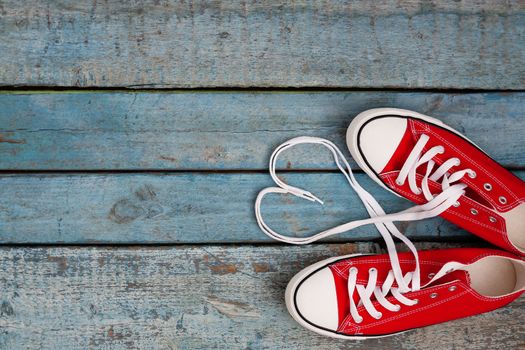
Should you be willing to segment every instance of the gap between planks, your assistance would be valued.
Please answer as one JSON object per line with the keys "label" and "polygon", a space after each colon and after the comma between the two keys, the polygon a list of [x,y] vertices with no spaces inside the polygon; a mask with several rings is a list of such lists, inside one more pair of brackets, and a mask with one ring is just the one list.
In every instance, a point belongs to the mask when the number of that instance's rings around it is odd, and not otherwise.
{"label": "gap between planks", "polygon": [[55,93],[66,94],[91,93],[138,93],[217,93],[233,93],[284,94],[288,93],[297,94],[303,93],[350,92],[374,92],[429,93],[478,94],[487,93],[524,93],[525,89],[498,89],[480,88],[476,89],[446,88],[402,88],[404,87],[368,88],[330,87],[317,86],[319,87],[265,87],[261,86],[243,87],[229,87],[225,86],[221,87],[183,88],[173,88],[169,87],[163,88],[154,87],[148,88],[139,87],[135,88],[131,87],[85,87],[65,86],[61,87],[45,86],[2,86],[0,89],[0,94],[51,94]]}
{"label": "gap between planks", "polygon": [[[187,243],[183,242],[137,243],[107,243],[101,242],[79,243],[66,243],[62,242],[54,243],[0,243],[0,248],[55,248],[59,247],[63,248],[80,249],[86,248],[115,249],[128,249],[143,248],[154,249],[183,248],[216,247],[232,248],[241,247],[270,247],[279,248],[297,246],[297,245],[278,242],[267,242],[238,241],[234,242],[195,242]],[[450,237],[434,237],[412,238],[411,241],[418,244],[441,244],[462,247],[472,247],[489,248],[494,247],[487,242],[476,236],[467,237],[463,236],[456,237],[452,236]],[[373,244],[380,248],[384,248],[384,240],[380,237],[370,238],[372,239],[361,240],[337,239],[317,241],[309,244],[311,246],[320,246],[335,247],[348,244]],[[396,243],[399,248],[403,249],[403,243]]]}

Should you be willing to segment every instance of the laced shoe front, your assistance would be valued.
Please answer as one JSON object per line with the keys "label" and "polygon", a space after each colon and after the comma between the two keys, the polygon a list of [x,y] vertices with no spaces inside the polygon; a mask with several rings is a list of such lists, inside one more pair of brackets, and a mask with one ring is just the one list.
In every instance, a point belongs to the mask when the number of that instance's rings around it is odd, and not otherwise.
{"label": "laced shoe front", "polygon": [[390,108],[379,108],[363,112],[356,117],[349,126],[347,134],[347,143],[353,157],[361,168],[373,179],[381,185],[397,195],[408,199],[418,204],[425,204],[438,198],[453,197],[461,193],[459,198],[440,214],[444,218],[496,245],[504,249],[521,255],[525,253],[525,183],[492,159],[467,138],[438,120],[412,111]]}
{"label": "laced shoe front", "polygon": [[303,326],[318,333],[336,338],[357,339],[394,335],[409,330],[449,321],[490,311],[504,306],[516,299],[525,291],[525,261],[510,253],[491,249],[459,248],[454,249],[418,251],[421,286],[414,282],[416,261],[412,253],[399,253],[398,258],[401,270],[406,271],[403,278],[409,289],[399,286],[392,272],[391,262],[388,255],[360,255],[332,258],[313,265],[299,272],[289,283],[286,292],[286,305],[293,318]]}

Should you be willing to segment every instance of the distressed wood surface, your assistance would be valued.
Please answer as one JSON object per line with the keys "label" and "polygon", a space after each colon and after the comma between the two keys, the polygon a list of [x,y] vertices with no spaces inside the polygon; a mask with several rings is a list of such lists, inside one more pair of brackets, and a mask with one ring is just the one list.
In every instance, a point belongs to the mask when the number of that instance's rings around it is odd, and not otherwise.
{"label": "distressed wood surface", "polygon": [[[261,232],[255,221],[254,202],[256,195],[262,188],[274,185],[268,174],[132,174],[22,175],[0,176],[0,243],[71,243],[75,244],[98,243],[236,243],[275,242]],[[369,217],[361,202],[341,174],[323,173],[287,173],[280,176],[289,183],[307,189],[326,201],[324,206],[291,196],[268,195],[262,207],[265,221],[277,231],[289,235],[308,235],[349,221]],[[407,235],[416,240],[431,239],[476,239],[456,226],[439,218],[398,224]],[[401,211],[412,205],[409,201],[389,193],[363,174],[357,174],[358,181],[375,196],[387,212]],[[381,239],[374,226],[366,226],[332,238],[337,241]],[[518,172],[519,177],[525,178],[525,172]]]}
{"label": "distressed wood surface", "polygon": [[[220,170],[225,169],[266,169],[269,156],[274,147],[291,137],[310,135],[328,138],[336,143],[347,153],[345,142],[346,128],[354,116],[369,108],[387,106],[410,109],[438,117],[470,138],[497,160],[508,167],[519,168],[525,166],[525,144],[522,140],[525,133],[525,93],[474,93],[468,94],[369,92],[248,93],[230,92],[218,93],[202,92],[154,93],[46,93],[0,94],[0,170],[58,170],[178,169]],[[278,167],[293,169],[336,169],[328,152],[315,146],[300,146],[284,155]]]}
{"label": "distressed wood surface", "polygon": [[416,1],[353,2],[342,1],[282,1],[264,2],[240,0],[230,1],[143,1],[123,2],[118,0],[94,1],[28,1],[4,0],[0,7],[0,85],[16,86],[145,87],[248,87],[252,86],[269,87],[373,87],[523,89],[525,81],[525,53],[523,45],[525,34],[525,3],[520,0],[498,1],[480,0],[455,2],[440,0],[420,2]]}
{"label": "distressed wood surface", "polygon": [[[0,92],[0,268],[0,349],[298,349],[514,349],[525,348],[524,297],[507,307],[485,315],[417,330],[392,338],[355,342],[331,340],[304,330],[289,317],[282,298],[287,281],[302,268],[324,258],[356,252],[380,252],[375,243],[321,244],[303,247],[262,244],[272,242],[256,226],[252,207],[258,190],[273,184],[266,170],[269,154],[277,144],[296,135],[315,135],[333,140],[346,152],[344,137],[350,119],[365,109],[383,106],[406,108],[436,116],[468,136],[500,162],[525,179],[525,129],[525,92],[450,93],[361,91],[322,92],[144,91],[151,88],[228,87],[300,87],[525,90],[525,3],[521,1],[389,1],[385,2],[309,1],[140,1],[94,0],[89,2],[0,0],[0,87],[45,87],[48,92]],[[282,173],[287,182],[308,189],[326,201],[325,207],[288,196],[270,196],[262,210],[268,223],[279,232],[303,235],[366,216],[364,209],[341,175],[325,171],[335,169],[327,153],[303,147],[287,153],[278,168],[311,171]],[[473,236],[438,218],[398,225],[414,240],[461,240],[463,245],[479,244]],[[411,204],[386,192],[361,173],[356,177],[390,212],[407,208]],[[380,239],[372,225],[335,238],[333,242]],[[119,88],[123,91],[53,91],[55,87]],[[96,244],[109,244],[102,247],[56,247],[60,244]],[[419,248],[445,247],[436,243],[418,243]],[[124,244],[161,244],[169,246],[110,246]],[[52,173],[61,169],[76,173]],[[131,93],[123,88],[142,89]]]}
{"label": "distressed wood surface", "polygon": [[[324,258],[358,252],[378,252],[378,247],[372,244],[262,247],[186,246],[166,248],[4,248],[0,249],[0,347],[13,350],[50,349],[201,349],[205,348],[242,349],[416,349],[420,350],[455,349],[518,349],[524,346],[523,313],[525,309],[525,298],[520,298],[508,306],[487,314],[416,330],[391,338],[361,341],[342,341],[319,336],[302,328],[287,313],[283,298],[286,284],[300,269]],[[435,248],[439,246],[420,243],[419,247]]]}

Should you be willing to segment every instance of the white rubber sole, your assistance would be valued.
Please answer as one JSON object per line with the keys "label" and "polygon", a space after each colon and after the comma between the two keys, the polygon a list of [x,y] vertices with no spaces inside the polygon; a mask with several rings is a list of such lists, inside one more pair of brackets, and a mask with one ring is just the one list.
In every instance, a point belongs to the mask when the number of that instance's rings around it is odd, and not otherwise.
{"label": "white rubber sole", "polygon": [[377,183],[381,186],[397,196],[402,197],[387,186],[386,186],[376,174],[367,164],[364,160],[360,152],[357,144],[358,140],[357,136],[361,127],[371,119],[381,116],[393,115],[406,116],[417,119],[420,119],[426,122],[437,125],[454,133],[471,143],[481,150],[483,152],[476,144],[467,138],[458,131],[450,127],[439,120],[413,111],[403,109],[391,108],[377,108],[367,110],[357,115],[350,124],[347,130],[346,136],[347,146],[352,156],[362,170]]}
{"label": "white rubber sole", "polygon": [[357,340],[380,338],[397,335],[406,332],[404,331],[391,334],[374,336],[350,336],[333,332],[319,328],[305,321],[300,315],[298,311],[295,307],[294,298],[296,290],[302,281],[315,271],[320,269],[325,266],[338,260],[365,255],[373,255],[371,254],[358,254],[360,253],[330,258],[321,261],[305,268],[296,274],[290,281],[287,286],[285,294],[285,300],[288,311],[295,321],[305,328],[321,335],[338,339]]}

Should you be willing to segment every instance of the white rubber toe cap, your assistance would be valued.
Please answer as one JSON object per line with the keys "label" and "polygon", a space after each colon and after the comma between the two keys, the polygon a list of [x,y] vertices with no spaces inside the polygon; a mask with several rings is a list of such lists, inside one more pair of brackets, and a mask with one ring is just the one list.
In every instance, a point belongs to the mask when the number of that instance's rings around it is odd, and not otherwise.
{"label": "white rubber toe cap", "polygon": [[370,120],[361,127],[357,142],[359,146],[361,154],[371,168],[377,173],[381,173],[393,155],[400,143],[407,128],[407,118],[393,117],[381,117]]}
{"label": "white rubber toe cap", "polygon": [[335,331],[338,327],[338,310],[336,290],[333,274],[329,268],[325,267],[311,275],[303,281],[297,289],[295,300],[297,310],[306,321],[316,326]]}

